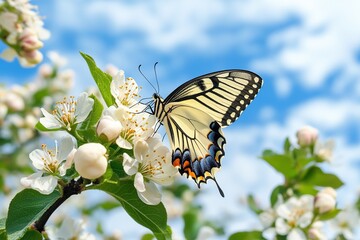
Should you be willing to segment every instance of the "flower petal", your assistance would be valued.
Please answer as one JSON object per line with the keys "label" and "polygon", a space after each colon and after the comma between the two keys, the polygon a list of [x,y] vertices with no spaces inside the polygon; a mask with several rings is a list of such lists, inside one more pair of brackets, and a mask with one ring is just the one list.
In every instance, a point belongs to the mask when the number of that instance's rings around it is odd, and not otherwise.
{"label": "flower petal", "polygon": [[53,192],[57,185],[57,178],[53,176],[44,176],[46,177],[42,177],[34,179],[34,181],[31,187],[36,190],[43,194],[45,194],[47,195]]}
{"label": "flower petal", "polygon": [[133,175],[138,172],[139,162],[137,160],[131,157],[126,153],[124,153],[123,156],[123,166],[125,173],[129,175]]}
{"label": "flower petal", "polygon": [[53,115],[48,112],[43,108],[41,108],[41,112],[43,113],[44,117],[40,118],[40,122],[45,128],[50,129],[54,129],[63,127],[62,123],[57,120]]}
{"label": "flower petal", "polygon": [[292,229],[287,237],[287,240],[305,240],[307,239],[303,231],[297,228],[293,228],[295,229]]}
{"label": "flower petal", "polygon": [[57,159],[60,161],[65,160],[73,149],[74,149],[75,145],[73,141],[72,137],[67,135],[67,136],[60,139],[59,147],[59,151],[57,154]]}
{"label": "flower petal", "polygon": [[127,149],[132,149],[133,147],[131,143],[125,139],[120,136],[119,136],[116,141],[116,143],[120,148]]}
{"label": "flower petal", "polygon": [[46,161],[47,157],[44,152],[43,150],[39,149],[35,149],[29,154],[29,158],[30,158],[34,167],[39,170],[43,170],[44,166],[44,162]]}
{"label": "flower petal", "polygon": [[147,189],[143,192],[137,192],[140,199],[145,203],[149,205],[156,205],[160,203],[161,201],[161,194],[154,183],[152,182],[145,182],[145,189]]}
{"label": "flower petal", "polygon": [[278,218],[275,223],[275,228],[277,233],[281,235],[285,235],[289,232],[290,228],[288,224],[287,224],[283,218]]}
{"label": "flower petal", "polygon": [[94,102],[95,101],[91,98],[89,98],[87,93],[85,92],[82,92],[77,100],[77,106],[75,110],[75,116],[76,120],[75,123],[79,123],[84,121],[88,116],[92,109]]}
{"label": "flower petal", "polygon": [[134,185],[138,192],[144,192],[146,191],[145,186],[144,178],[142,174],[138,172],[137,172],[135,176],[134,183]]}
{"label": "flower petal", "polygon": [[27,177],[25,177],[21,178],[20,182],[23,186],[27,188],[31,188],[32,185],[35,180],[36,179],[41,177],[43,173],[41,172],[37,172]]}

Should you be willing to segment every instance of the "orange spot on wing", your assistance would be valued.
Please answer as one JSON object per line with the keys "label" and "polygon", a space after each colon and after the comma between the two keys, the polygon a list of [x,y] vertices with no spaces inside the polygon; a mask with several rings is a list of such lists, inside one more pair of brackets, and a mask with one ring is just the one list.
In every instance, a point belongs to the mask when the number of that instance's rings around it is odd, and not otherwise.
{"label": "orange spot on wing", "polygon": [[172,163],[174,167],[180,167],[180,158],[177,158],[173,160]]}
{"label": "orange spot on wing", "polygon": [[190,162],[189,161],[185,161],[183,164],[183,166],[182,166],[184,169],[190,166]]}

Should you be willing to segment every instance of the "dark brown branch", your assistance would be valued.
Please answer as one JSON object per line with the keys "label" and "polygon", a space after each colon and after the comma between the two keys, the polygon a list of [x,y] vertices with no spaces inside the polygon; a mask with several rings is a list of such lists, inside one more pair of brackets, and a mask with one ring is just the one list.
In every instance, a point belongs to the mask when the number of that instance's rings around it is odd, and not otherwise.
{"label": "dark brown branch", "polygon": [[76,181],[73,180],[69,183],[63,187],[63,196],[56,200],[54,204],[50,206],[40,218],[34,223],[33,228],[41,233],[42,232],[44,231],[45,225],[48,220],[55,210],[69,198],[73,195],[77,195],[77,194],[81,193],[82,189],[83,179],[81,178]]}

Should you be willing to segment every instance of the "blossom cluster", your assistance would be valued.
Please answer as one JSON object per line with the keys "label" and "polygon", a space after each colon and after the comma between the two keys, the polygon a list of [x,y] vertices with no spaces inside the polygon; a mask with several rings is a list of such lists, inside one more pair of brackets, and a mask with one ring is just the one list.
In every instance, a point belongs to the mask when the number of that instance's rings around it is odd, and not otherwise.
{"label": "blossom cluster", "polygon": [[[54,104],[54,98],[56,98],[67,93],[72,88],[74,80],[74,74],[72,70],[63,68],[66,62],[67,61],[56,52],[49,52],[48,56],[52,63],[47,63],[40,66],[37,77],[32,81],[24,85],[15,85],[8,87],[0,84],[0,119],[1,135],[3,139],[20,145],[27,142],[37,136],[38,134],[35,130],[35,126],[41,114],[40,106],[48,108]],[[46,92],[46,96],[42,94]]]}
{"label": "blossom cluster", "polygon": [[22,66],[32,66],[42,62],[43,56],[39,50],[43,45],[42,40],[45,40],[49,38],[50,34],[47,30],[43,28],[43,22],[37,11],[36,7],[30,4],[28,0],[5,0],[0,3],[0,38],[8,47],[1,55],[2,58],[11,62],[17,56]]}
{"label": "blossom cluster", "polygon": [[[97,137],[88,141],[78,134],[78,129],[87,126],[85,122],[93,110],[96,97],[85,92],[81,93],[79,97],[65,97],[55,105],[52,111],[41,108],[43,115],[38,122],[47,130],[65,130],[70,138],[63,138],[59,143],[66,142],[65,147],[57,147],[53,150],[48,150],[45,146],[30,153],[30,158],[38,171],[32,175],[22,179],[23,185],[35,189],[44,194],[48,194],[54,191],[59,182],[63,181],[66,171],[74,166],[77,173],[84,178],[92,180],[100,178],[107,170],[109,161],[115,158],[121,161],[126,174],[132,178],[139,197],[145,204],[156,205],[161,202],[161,195],[156,184],[165,185],[171,184],[177,171],[172,165],[170,150],[163,144],[159,135],[155,134],[154,129],[156,121],[154,116],[141,110],[147,107],[138,102],[139,94],[139,87],[133,78],[125,78],[124,71],[120,70],[113,77],[110,87],[112,96],[115,100],[113,105],[105,109],[94,128]],[[120,157],[116,152],[123,152]]]}
{"label": "blossom cluster", "polygon": [[260,214],[259,217],[265,229],[264,234],[268,239],[273,239],[276,234],[281,235],[286,235],[288,240],[295,239],[312,239],[321,240],[326,238],[321,228],[323,225],[319,218],[324,214],[333,211],[336,206],[336,191],[332,188],[328,187],[323,189],[315,196],[305,194],[299,197],[293,196],[284,202],[281,198],[273,208],[268,209]]}

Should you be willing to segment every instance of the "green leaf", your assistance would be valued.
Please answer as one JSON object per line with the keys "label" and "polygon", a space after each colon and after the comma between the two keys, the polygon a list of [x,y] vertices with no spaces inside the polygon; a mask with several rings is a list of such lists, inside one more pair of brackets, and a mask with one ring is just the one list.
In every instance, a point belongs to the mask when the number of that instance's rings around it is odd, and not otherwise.
{"label": "green leaf", "polygon": [[284,149],[284,153],[286,154],[290,153],[291,143],[288,137],[287,137],[284,142],[283,149]]}
{"label": "green leaf", "polygon": [[110,84],[112,80],[112,77],[108,74],[104,72],[99,68],[97,67],[95,62],[93,58],[90,56],[82,52],[80,52],[80,53],[87,63],[92,76],[95,81],[104,100],[108,107],[115,103],[114,99],[111,94],[110,88]]}
{"label": "green leaf", "polygon": [[35,230],[28,230],[25,234],[20,240],[42,240],[43,238],[41,233]]}
{"label": "green leaf", "polygon": [[318,191],[315,189],[313,185],[302,183],[304,182],[300,182],[300,183],[294,186],[295,191],[297,191],[301,195],[308,194],[312,195],[316,195]]}
{"label": "green leaf", "polygon": [[7,239],[5,226],[6,222],[6,218],[2,218],[1,220],[0,218],[0,238],[1,240],[5,240]]}
{"label": "green leaf", "polygon": [[17,194],[10,203],[8,215],[6,222],[6,229],[8,236],[8,240],[19,239],[23,237],[28,227],[36,221],[42,214],[60,197],[60,193],[57,190],[48,195],[44,195],[32,189],[25,189]]}
{"label": "green leaf", "polygon": [[259,207],[255,200],[253,195],[248,195],[247,200],[247,202],[249,207],[254,213],[259,214],[263,211],[259,208]]}
{"label": "green leaf", "polygon": [[141,237],[141,240],[151,240],[155,239],[155,236],[153,234],[149,233],[145,234]]}
{"label": "green leaf", "polygon": [[187,210],[187,211],[183,213],[184,226],[184,230],[183,230],[185,238],[188,239],[196,239],[198,233],[201,226],[200,224],[199,215],[199,209],[194,207],[192,207]]}
{"label": "green leaf", "polygon": [[334,209],[334,210],[327,212],[323,214],[319,215],[319,220],[321,221],[325,221],[335,218],[341,211],[341,209]]}
{"label": "green leaf", "polygon": [[316,166],[311,166],[304,175],[301,181],[303,183],[313,185],[313,186],[330,187],[337,189],[343,185],[343,183],[337,176],[333,174],[325,173],[318,167]]}
{"label": "green leaf", "polygon": [[238,232],[231,235],[228,239],[229,240],[253,240],[255,239],[260,240],[264,240],[266,239],[262,236],[262,232],[260,231],[250,231],[248,232]]}
{"label": "green leaf", "polygon": [[287,155],[285,155],[277,154],[270,150],[265,150],[263,153],[262,159],[263,159],[271,165],[274,169],[283,174],[286,178],[290,178],[295,176],[297,173],[295,169],[295,164],[294,159]]}
{"label": "green leaf", "polygon": [[276,206],[274,205],[278,202],[278,198],[280,194],[281,196],[286,192],[286,188],[284,186],[280,185],[276,187],[272,192],[270,198],[270,202],[272,207]]}
{"label": "green leaf", "polygon": [[124,170],[123,167],[122,163],[120,161],[112,160],[114,161],[110,161],[110,166],[112,170],[116,175],[117,173],[118,178],[123,178],[127,176],[127,175]]}
{"label": "green leaf", "polygon": [[103,106],[96,96],[92,94],[92,95],[89,96],[94,100],[94,103],[93,108],[86,120],[82,123],[80,129],[85,130],[83,129],[88,129],[95,126],[98,122],[102,115],[102,113],[104,108]]}
{"label": "green leaf", "polygon": [[110,179],[113,181],[106,181],[100,184],[94,186],[88,189],[96,189],[101,190],[106,192],[112,196],[119,201],[125,210],[135,221],[151,230],[158,239],[171,239],[171,233],[167,227],[167,215],[166,210],[162,203],[154,206],[152,205],[148,205],[141,201],[137,194],[133,181],[129,180],[118,181],[117,177]]}

